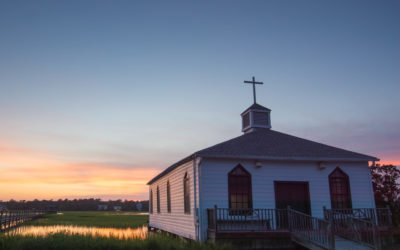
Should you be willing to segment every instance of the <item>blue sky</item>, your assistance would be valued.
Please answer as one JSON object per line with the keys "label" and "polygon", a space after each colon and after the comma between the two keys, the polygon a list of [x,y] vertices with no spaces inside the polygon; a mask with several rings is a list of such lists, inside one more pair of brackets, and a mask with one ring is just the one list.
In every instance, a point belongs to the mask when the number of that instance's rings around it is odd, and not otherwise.
{"label": "blue sky", "polygon": [[[378,157],[384,162],[400,165],[400,45],[400,3],[396,1],[205,1],[198,2],[182,1],[4,1],[0,3],[0,166],[4,174],[2,179],[13,180],[3,185],[2,189],[16,189],[15,193],[0,195],[0,199],[41,197],[48,198],[93,196],[105,198],[145,198],[147,189],[143,183],[163,168],[194,151],[241,134],[239,114],[252,103],[252,87],[241,83],[254,76],[265,84],[257,87],[257,99],[259,103],[272,109],[272,129]],[[20,189],[22,182],[27,189],[43,189],[43,194],[34,194]],[[40,181],[50,177],[63,179],[56,183],[50,182],[43,186]],[[109,185],[120,181],[122,186],[111,191]],[[104,177],[111,173],[119,173],[110,180]],[[56,189],[53,194],[46,194],[44,189]],[[135,174],[131,181],[124,176]],[[124,189],[137,190],[129,193]]]}

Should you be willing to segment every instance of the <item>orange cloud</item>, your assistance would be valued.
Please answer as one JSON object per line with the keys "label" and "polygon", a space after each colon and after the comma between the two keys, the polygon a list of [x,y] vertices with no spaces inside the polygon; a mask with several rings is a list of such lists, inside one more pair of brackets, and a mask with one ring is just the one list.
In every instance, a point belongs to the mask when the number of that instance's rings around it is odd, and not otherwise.
{"label": "orange cloud", "polygon": [[129,166],[114,164],[100,163],[89,163],[79,164],[62,162],[55,156],[41,152],[37,152],[32,150],[0,145],[0,200],[16,199],[17,200],[23,199],[27,200],[34,199],[51,199],[79,197],[98,197],[103,198],[110,197],[143,199],[147,199],[147,189],[146,182],[159,172],[159,170],[148,166]]}

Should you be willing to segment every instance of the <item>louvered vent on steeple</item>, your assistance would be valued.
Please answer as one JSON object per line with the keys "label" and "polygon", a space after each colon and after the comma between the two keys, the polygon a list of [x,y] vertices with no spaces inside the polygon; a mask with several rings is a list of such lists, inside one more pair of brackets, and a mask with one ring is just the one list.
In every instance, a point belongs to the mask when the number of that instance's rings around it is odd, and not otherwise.
{"label": "louvered vent on steeple", "polygon": [[249,112],[245,114],[242,116],[242,127],[244,128],[250,126],[250,114]]}

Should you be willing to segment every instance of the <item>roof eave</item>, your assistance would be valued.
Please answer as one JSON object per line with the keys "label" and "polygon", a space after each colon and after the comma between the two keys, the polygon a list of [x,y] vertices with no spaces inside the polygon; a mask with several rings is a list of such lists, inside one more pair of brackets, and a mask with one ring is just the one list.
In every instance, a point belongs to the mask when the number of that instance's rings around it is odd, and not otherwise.
{"label": "roof eave", "polygon": [[187,157],[186,157],[179,161],[173,164],[157,175],[149,181],[146,185],[150,185],[159,179],[166,175],[170,172],[172,171],[181,165],[188,162],[192,160],[196,157],[195,154],[192,154]]}
{"label": "roof eave", "polygon": [[249,112],[250,109],[256,111],[262,111],[264,112],[271,111],[270,109],[266,108],[260,109],[262,108],[249,108],[251,107],[248,108],[240,114],[241,116],[246,113]]}

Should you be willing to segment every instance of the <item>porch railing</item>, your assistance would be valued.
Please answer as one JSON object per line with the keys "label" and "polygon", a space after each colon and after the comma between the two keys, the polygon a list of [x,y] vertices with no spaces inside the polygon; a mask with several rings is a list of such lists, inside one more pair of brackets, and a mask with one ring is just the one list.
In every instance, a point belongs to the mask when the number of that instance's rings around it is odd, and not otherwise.
{"label": "porch railing", "polygon": [[[354,241],[360,244],[365,245],[374,249],[381,249],[380,242],[379,234],[376,223],[375,219],[372,215],[371,210],[367,209],[346,209],[336,210],[338,209],[330,210],[324,209],[324,213],[325,219],[331,223],[333,232],[334,234],[346,239]],[[366,215],[371,217],[365,217]]]}
{"label": "porch railing", "polygon": [[223,233],[242,232],[290,232],[291,238],[304,246],[308,243],[311,243],[325,249],[334,249],[335,245],[335,235],[375,249],[381,250],[380,231],[392,226],[391,214],[389,208],[330,209],[324,208],[324,219],[316,218],[292,209],[239,209],[219,208],[215,207],[207,210],[208,220],[208,229],[211,234],[219,232]]}
{"label": "porch railing", "polygon": [[335,239],[329,221],[311,216],[292,209],[288,208],[288,214],[290,225],[291,236],[294,241],[302,245],[306,245],[311,243],[325,249],[331,250],[335,249]]}
{"label": "porch railing", "polygon": [[392,219],[391,212],[389,207],[385,207],[387,208],[366,208],[344,209],[330,209],[333,211],[337,213],[352,215],[355,218],[374,222],[376,225],[382,228],[385,227],[392,227]]}
{"label": "porch railing", "polygon": [[283,231],[287,231],[289,228],[287,213],[287,209],[241,209],[219,208],[215,207],[211,209],[207,209],[208,221],[208,228],[217,232],[256,232]]}

